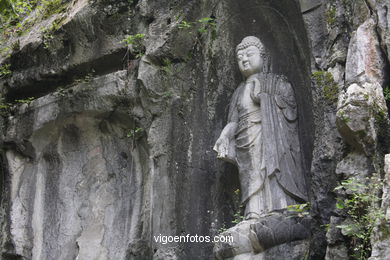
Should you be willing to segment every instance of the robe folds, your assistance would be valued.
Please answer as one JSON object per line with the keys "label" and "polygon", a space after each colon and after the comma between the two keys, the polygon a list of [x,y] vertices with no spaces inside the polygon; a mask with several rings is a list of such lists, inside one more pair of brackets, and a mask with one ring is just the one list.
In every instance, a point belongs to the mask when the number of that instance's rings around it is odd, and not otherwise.
{"label": "robe folds", "polygon": [[228,121],[237,123],[237,128],[234,135],[229,144],[228,160],[236,164],[239,171],[243,204],[254,194],[260,195],[263,199],[261,207],[266,211],[284,208],[286,204],[301,203],[307,201],[307,190],[302,162],[298,130],[298,124],[297,109],[293,90],[291,85],[284,76],[267,73],[259,73],[251,76],[236,89],[230,102],[229,117]]}

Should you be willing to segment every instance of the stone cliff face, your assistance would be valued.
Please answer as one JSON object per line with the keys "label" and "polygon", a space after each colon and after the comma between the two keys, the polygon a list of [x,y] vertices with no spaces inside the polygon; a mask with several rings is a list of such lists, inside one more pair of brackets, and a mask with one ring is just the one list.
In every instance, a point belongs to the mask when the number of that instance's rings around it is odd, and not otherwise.
{"label": "stone cliff face", "polygon": [[[235,61],[235,46],[244,36],[255,35],[262,39],[272,55],[272,71],[286,76],[293,86],[298,106],[301,146],[310,192],[311,237],[294,257],[304,254],[310,259],[345,259],[352,254],[350,238],[336,227],[348,220],[347,213],[335,207],[337,199],[346,196],[334,190],[340,181],[353,177],[387,176],[384,169],[384,155],[389,152],[389,122],[384,90],[388,84],[390,52],[390,18],[388,1],[254,0],[243,3],[234,0],[164,1],[68,0],[65,12],[54,15],[36,25],[24,35],[3,40],[4,46],[16,46],[11,55],[0,57],[2,66],[9,64],[12,73],[0,77],[1,95],[10,105],[1,112],[1,208],[0,259],[213,259],[213,243],[156,243],[154,235],[216,235],[223,226],[231,226],[234,215],[238,210],[236,190],[240,187],[235,167],[217,160],[212,148],[226,122],[229,100],[241,77]],[[383,220],[372,233],[372,259],[385,259],[390,242],[386,236],[390,226]],[[289,255],[291,245],[270,250],[269,259],[281,259],[281,255]],[[385,182],[382,208],[386,211],[389,204],[389,183]],[[123,41],[129,34],[128,47]]]}

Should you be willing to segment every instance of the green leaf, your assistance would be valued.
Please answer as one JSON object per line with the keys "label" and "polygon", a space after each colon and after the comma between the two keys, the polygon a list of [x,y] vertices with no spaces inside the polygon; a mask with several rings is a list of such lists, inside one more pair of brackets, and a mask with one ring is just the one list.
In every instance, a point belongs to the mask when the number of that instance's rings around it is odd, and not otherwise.
{"label": "green leaf", "polygon": [[338,201],[336,204],[336,208],[340,209],[344,209],[345,207],[344,203],[342,201]]}

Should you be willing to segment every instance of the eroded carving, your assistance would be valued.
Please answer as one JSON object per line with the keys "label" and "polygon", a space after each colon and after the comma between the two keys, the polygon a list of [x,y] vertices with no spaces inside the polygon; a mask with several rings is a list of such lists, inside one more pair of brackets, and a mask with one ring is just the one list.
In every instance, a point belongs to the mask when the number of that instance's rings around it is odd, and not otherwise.
{"label": "eroded carving", "polygon": [[245,206],[245,219],[256,219],[265,214],[275,210],[283,209],[292,204],[298,204],[307,201],[306,185],[302,167],[300,145],[298,134],[298,122],[297,107],[293,90],[291,85],[284,76],[273,74],[268,71],[270,60],[264,46],[259,39],[253,36],[248,36],[243,39],[236,49],[237,59],[240,71],[245,79],[235,91],[231,100],[228,121],[216,143],[214,149],[218,154],[218,158],[222,159],[234,164],[238,167],[242,193],[242,202]]}

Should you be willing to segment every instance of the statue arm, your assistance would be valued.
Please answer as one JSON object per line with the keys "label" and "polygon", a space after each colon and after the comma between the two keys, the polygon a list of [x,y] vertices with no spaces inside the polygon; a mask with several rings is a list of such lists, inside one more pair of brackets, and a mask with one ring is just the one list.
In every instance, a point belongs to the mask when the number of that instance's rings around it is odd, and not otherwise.
{"label": "statue arm", "polygon": [[224,128],[221,133],[213,148],[213,150],[219,153],[217,157],[233,163],[235,163],[235,153],[234,149],[235,145],[235,141],[234,139],[238,124],[237,98],[239,89],[236,89],[235,93],[234,93],[230,104],[228,120],[228,124]]}
{"label": "statue arm", "polygon": [[229,141],[234,138],[235,133],[237,129],[237,122],[229,122],[224,128],[222,132],[221,133],[220,137],[224,137],[228,138]]}
{"label": "statue arm", "polygon": [[230,140],[234,138],[236,132],[239,119],[237,108],[237,101],[239,90],[241,86],[237,88],[233,95],[232,99],[230,103],[229,108],[228,123],[223,130],[221,134],[221,137],[223,133]]}
{"label": "statue arm", "polygon": [[262,101],[263,100],[269,98],[269,96],[271,96],[275,95],[275,94],[272,89],[273,86],[272,85],[268,86],[262,85],[257,77],[253,81],[253,83],[251,91],[251,97],[254,102],[260,106]]}
{"label": "statue arm", "polygon": [[255,78],[252,83],[253,83],[251,89],[250,95],[252,100],[257,104],[260,104],[260,102],[262,94],[266,94],[262,91],[261,87],[260,82],[257,78]]}
{"label": "statue arm", "polygon": [[228,153],[231,146],[232,142],[234,142],[235,132],[236,132],[238,123],[233,119],[235,119],[235,115],[234,114],[229,123],[225,126],[215,144],[214,148],[213,148],[218,154],[218,158],[229,160],[233,160],[233,158],[229,158],[229,154],[232,152]]}
{"label": "statue arm", "polygon": [[215,144],[213,148],[213,150],[217,152],[218,153],[217,157],[232,163],[235,163],[235,152],[234,150],[235,142],[234,138],[237,127],[237,123],[235,122],[229,122],[224,128],[221,134]]}

